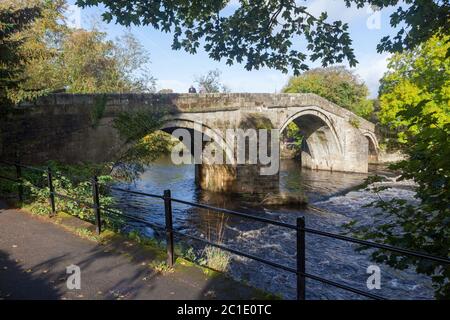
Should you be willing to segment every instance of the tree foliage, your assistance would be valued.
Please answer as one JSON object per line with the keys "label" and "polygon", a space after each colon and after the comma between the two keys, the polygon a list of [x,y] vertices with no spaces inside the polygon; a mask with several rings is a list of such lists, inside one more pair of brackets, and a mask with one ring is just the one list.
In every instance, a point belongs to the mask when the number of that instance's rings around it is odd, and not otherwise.
{"label": "tree foliage", "polygon": [[44,0],[23,0],[11,6],[25,9],[35,6],[39,9],[40,15],[33,20],[27,28],[17,33],[22,40],[15,50],[16,54],[20,55],[22,67],[14,72],[15,77],[21,78],[15,87],[7,90],[8,97],[15,102],[32,99],[38,96],[55,91],[64,91],[73,93],[142,92],[154,91],[154,80],[149,70],[149,55],[142,45],[131,33],[126,33],[114,40],[108,39],[106,34],[95,28],[89,30],[69,28],[65,23],[64,15],[67,8],[65,0],[50,1]]}
{"label": "tree foliage", "polygon": [[[395,170],[400,170],[402,174],[400,179],[411,179],[418,185],[415,187],[417,203],[399,198],[384,200],[381,192],[388,187],[383,186],[370,189],[380,194],[380,199],[370,205],[380,209],[380,213],[375,216],[375,221],[369,225],[352,222],[349,226],[352,231],[363,238],[374,240],[399,247],[413,250],[436,256],[450,258],[450,161],[450,145],[449,141],[450,131],[450,123],[441,124],[434,115],[425,110],[428,101],[425,100],[396,114],[408,121],[410,127],[416,128],[405,132],[407,137],[403,152],[410,158],[390,167]],[[439,299],[450,299],[450,265],[404,255],[399,255],[389,251],[379,250],[372,255],[377,262],[384,262],[391,266],[401,270],[413,265],[417,272],[431,276],[435,292],[435,297]]]}
{"label": "tree foliage", "polygon": [[132,34],[126,34],[115,42],[106,39],[106,34],[97,30],[77,30],[69,33],[64,39],[60,61],[56,66],[61,72],[62,79],[59,82],[66,87],[67,92],[78,93],[102,93],[113,92],[117,93],[130,92],[146,92],[153,90],[153,78],[146,76],[150,74],[147,69],[141,69],[141,65],[145,67],[148,62],[148,55]]}
{"label": "tree foliage", "polygon": [[[83,7],[103,4],[105,8],[104,19],[109,22],[113,20],[122,25],[149,25],[164,32],[170,32],[174,34],[172,49],[183,49],[190,53],[196,53],[201,44],[212,59],[217,60],[225,59],[228,64],[244,62],[246,70],[257,69],[265,66],[287,72],[290,67],[296,74],[308,68],[306,64],[307,60],[320,61],[325,66],[348,61],[351,67],[357,63],[353,50],[347,24],[340,21],[329,21],[327,13],[323,12],[320,16],[314,16],[308,10],[306,1],[290,0],[240,0],[237,5],[230,5],[230,0],[212,0],[192,1],[180,0],[143,2],[139,0],[123,1],[99,0],[77,0],[77,4]],[[390,22],[393,27],[401,26],[396,36],[383,38],[378,47],[378,51],[400,51],[411,48],[429,38],[438,31],[449,33],[449,1],[397,0],[343,0],[348,7],[354,5],[360,8],[366,5],[376,6],[381,9],[394,6],[405,2],[407,6],[399,6],[396,11],[390,18]],[[305,50],[299,50],[297,44],[299,40],[304,42]]]}
{"label": "tree foliage", "polygon": [[211,70],[209,71],[204,75],[196,77],[195,82],[198,86],[200,94],[201,93],[210,93],[229,92],[229,90],[221,81],[221,74],[220,70],[216,69],[215,70]]}
{"label": "tree foliage", "polygon": [[[450,257],[450,123],[450,57],[447,53],[449,48],[448,36],[444,37],[437,35],[414,49],[392,57],[389,66],[389,70],[382,79],[379,117],[386,126],[403,129],[399,135],[403,151],[409,158],[391,167],[401,172],[401,179],[412,179],[416,184],[416,203],[403,199],[384,200],[382,197],[371,205],[381,209],[376,222],[369,226],[354,224],[352,230],[365,238],[442,257]],[[385,262],[396,268],[403,269],[413,265],[419,273],[430,275],[435,289],[435,298],[450,299],[450,266],[412,257],[401,256],[385,251],[375,251],[374,256],[377,261]],[[374,188],[379,193],[386,187]]]}
{"label": "tree foliage", "polygon": [[[380,93],[380,108],[379,117],[382,124],[387,125],[393,128],[408,128],[408,130],[416,131],[416,126],[410,126],[410,117],[398,116],[399,112],[408,109],[411,105],[415,105],[422,101],[427,101],[423,108],[424,114],[433,114],[439,124],[448,123],[450,119],[450,56],[446,55],[450,47],[450,36],[442,37],[435,34],[431,39],[414,49],[400,54],[396,54],[389,60],[388,71],[381,80]],[[399,137],[402,142],[406,139],[406,133],[402,132]]]}
{"label": "tree foliage", "polygon": [[25,30],[20,34],[24,39],[23,43],[18,49],[23,58],[24,68],[22,74],[25,80],[21,82],[16,90],[11,90],[7,93],[14,102],[22,100],[31,100],[54,89],[52,84],[61,79],[61,72],[56,66],[58,59],[61,43],[64,36],[69,30],[64,23],[64,18],[65,0],[50,1],[36,0],[24,0],[17,3],[26,8],[32,5],[38,6],[42,14]]}
{"label": "tree foliage", "polygon": [[282,134],[282,139],[283,137],[284,142],[288,142],[292,143],[293,149],[295,152],[295,157],[299,157],[301,155],[301,151],[304,138],[305,137],[301,134],[299,126],[294,122],[296,121],[291,121],[288,125]]}
{"label": "tree foliage", "polygon": [[370,118],[373,111],[373,102],[367,98],[369,93],[367,86],[352,72],[344,67],[332,67],[328,68],[320,68],[307,71],[297,77],[292,77],[283,90],[285,93],[314,93],[335,103],[340,106],[345,108],[365,118]]}
{"label": "tree foliage", "polygon": [[143,111],[130,112],[122,112],[114,121],[114,125],[121,137],[125,142],[125,151],[119,155],[119,158],[115,159],[115,163],[116,175],[120,176],[126,179],[133,179],[137,177],[139,173],[144,171],[144,166],[149,165],[156,159],[161,156],[170,152],[174,144],[171,135],[159,130],[163,122],[163,119],[166,114],[165,112]]}
{"label": "tree foliage", "polygon": [[39,7],[33,6],[22,8],[13,6],[12,2],[5,2],[0,4],[0,104],[5,105],[10,103],[8,96],[8,91],[17,88],[24,79],[23,71],[24,67],[23,57],[22,53],[18,50],[25,40],[21,33],[28,28],[41,13]]}

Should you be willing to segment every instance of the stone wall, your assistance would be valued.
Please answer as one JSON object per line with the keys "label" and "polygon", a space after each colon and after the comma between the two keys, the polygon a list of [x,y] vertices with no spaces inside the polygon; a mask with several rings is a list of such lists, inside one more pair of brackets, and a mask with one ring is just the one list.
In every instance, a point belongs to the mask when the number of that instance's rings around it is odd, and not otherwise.
{"label": "stone wall", "polygon": [[376,163],[380,164],[384,164],[395,163],[407,159],[407,156],[401,152],[399,151],[394,152],[390,152],[380,151],[377,158],[377,162]]}
{"label": "stone wall", "polygon": [[[18,151],[26,162],[39,163],[52,159],[70,162],[90,161],[94,162],[108,160],[122,150],[124,146],[112,124],[115,117],[122,112],[150,109],[157,111],[165,110],[178,118],[184,118],[190,121],[201,120],[210,127],[222,129],[237,127],[245,116],[250,113],[264,113],[271,119],[275,127],[280,127],[287,118],[290,110],[318,104],[321,110],[343,122],[356,118],[354,114],[324,99],[312,94],[112,94],[102,95],[54,94],[39,99],[33,103],[23,103],[0,120],[0,153],[3,158],[12,158]],[[373,124],[358,117],[361,128],[374,131]],[[94,117],[98,113],[97,106],[104,97],[105,107],[100,116]]]}
{"label": "stone wall", "polygon": [[22,161],[31,164],[39,164],[51,160],[57,160],[68,163],[105,161],[111,158],[123,144],[117,132],[112,125],[113,117],[104,115],[96,125],[92,115],[92,105],[79,103],[71,105],[64,104],[22,107],[15,110],[5,118],[0,120],[1,135],[0,150],[2,158],[13,159],[18,152]]}
{"label": "stone wall", "polygon": [[[314,94],[118,94],[95,95],[56,94],[41,98],[33,103],[22,103],[0,119],[0,154],[2,159],[15,160],[17,153],[23,163],[38,164],[51,160],[57,160],[68,163],[113,161],[128,147],[120,137],[113,124],[115,119],[120,113],[144,110],[151,112],[166,111],[163,129],[170,131],[176,128],[186,128],[193,131],[200,122],[200,132],[218,141],[224,140],[226,129],[241,128],[249,123],[257,123],[277,129],[284,129],[288,123],[297,119],[302,119],[302,127],[310,129],[306,139],[310,152],[303,155],[302,164],[313,169],[358,172],[367,172],[368,164],[368,143],[363,134],[374,132],[373,124],[334,104]],[[259,177],[252,165],[232,168],[203,166],[197,170],[203,175],[198,178],[203,187],[213,190],[235,190],[252,189],[251,185],[271,189],[273,184],[277,183],[277,176],[272,179]],[[227,154],[231,154],[232,148],[223,143]],[[243,185],[235,181],[244,181]]]}
{"label": "stone wall", "polygon": [[196,165],[196,181],[202,189],[218,192],[245,193],[259,193],[263,194],[274,193],[278,193],[279,189],[279,174],[273,175],[260,175],[260,165],[239,165],[235,166],[231,165],[209,165],[203,164],[201,165]]}

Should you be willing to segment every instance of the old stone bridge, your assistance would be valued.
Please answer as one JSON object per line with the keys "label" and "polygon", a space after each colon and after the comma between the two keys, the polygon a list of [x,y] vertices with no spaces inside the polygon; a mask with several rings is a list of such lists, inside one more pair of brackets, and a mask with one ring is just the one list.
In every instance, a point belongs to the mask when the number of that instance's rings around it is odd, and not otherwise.
{"label": "old stone bridge", "polygon": [[[1,158],[12,159],[19,154],[23,162],[34,164],[52,159],[72,163],[110,161],[116,159],[127,146],[119,135],[113,124],[115,118],[121,113],[142,110],[168,112],[163,121],[162,129],[171,133],[176,127],[199,131],[213,140],[228,148],[225,137],[225,129],[247,128],[252,119],[263,119],[276,129],[284,130],[292,120],[297,123],[305,140],[302,150],[301,162],[303,167],[314,169],[354,172],[367,172],[369,160],[376,157],[378,146],[373,124],[338,106],[314,94],[237,94],[118,94],[94,95],[55,94],[40,98],[35,103],[23,103],[1,119]],[[259,174],[258,165],[196,165],[198,181],[203,188],[218,191],[260,191],[265,188],[272,189],[278,182],[278,175],[264,176]]]}

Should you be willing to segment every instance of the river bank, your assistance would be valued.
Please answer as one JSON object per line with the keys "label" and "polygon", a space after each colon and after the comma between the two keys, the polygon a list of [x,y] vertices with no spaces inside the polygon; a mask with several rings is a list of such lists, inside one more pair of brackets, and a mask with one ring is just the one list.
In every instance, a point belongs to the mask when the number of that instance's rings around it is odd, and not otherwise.
{"label": "river bank", "polygon": [[[195,168],[189,165],[175,166],[167,159],[161,159],[147,168],[133,183],[118,183],[122,187],[142,192],[162,194],[163,190],[170,189],[173,197],[195,203],[203,203],[293,224],[297,217],[305,217],[307,227],[339,234],[346,230],[342,227],[352,219],[371,224],[378,211],[365,206],[376,197],[371,192],[359,188],[369,175],[334,172],[302,170],[296,162],[282,160],[280,176],[280,191],[309,196],[309,205],[269,207],[250,194],[223,194],[204,191],[195,186]],[[296,267],[296,246],[295,231],[282,229],[241,218],[231,217],[187,205],[173,204],[174,227],[176,231],[194,235],[238,250],[294,268]],[[369,253],[358,251],[356,246],[334,240],[308,235],[306,239],[307,271],[366,291],[367,267],[372,264]],[[294,299],[296,294],[296,281],[295,276],[251,260],[233,255],[227,255],[226,273],[234,279],[287,299]],[[382,265],[383,288],[380,294],[388,298],[412,298],[429,299],[433,297],[429,279],[418,275],[412,270],[397,271]],[[155,225],[165,226],[163,200],[114,191],[101,199],[115,204],[118,210]],[[383,167],[371,167],[371,174],[381,174],[388,178],[391,189],[384,191],[383,197],[401,196],[407,199],[414,199],[412,187],[394,179],[396,174]],[[164,242],[165,234],[138,221],[125,219],[119,227],[124,234],[132,233],[157,242]],[[359,297],[307,280],[307,299],[353,299]],[[199,264],[205,264],[205,256],[209,251],[204,245],[184,239],[176,239],[176,243],[184,243],[184,253]],[[47,196],[44,191],[38,198],[43,203],[30,203],[44,210],[41,214],[48,214]],[[90,186],[83,183],[80,189],[75,186],[76,196],[80,193],[88,198],[92,196]],[[76,206],[75,214],[83,216],[89,209]],[[71,208],[73,204],[59,199],[58,206]]]}
{"label": "river bank", "polygon": [[[307,227],[337,233],[344,232],[343,225],[354,219],[369,223],[377,212],[374,208],[368,208],[364,206],[376,199],[376,195],[359,188],[364,182],[368,175],[334,172],[301,170],[295,162],[282,160],[280,176],[280,189],[293,193],[297,192],[307,195],[309,202],[307,207],[264,206],[250,195],[227,195],[207,192],[196,188],[193,168],[186,166],[174,166],[170,163],[162,160],[149,167],[133,184],[126,185],[130,189],[159,194],[165,189],[171,189],[174,197],[188,201],[206,203],[259,216],[294,224],[297,217],[305,217]],[[374,263],[367,252],[358,252],[356,246],[315,236],[307,236],[307,270],[311,273],[350,285],[366,291],[367,267]],[[227,218],[222,237],[223,244],[295,268],[296,241],[294,232],[286,231],[274,226],[268,226],[242,219]],[[257,262],[232,255],[228,273],[234,278],[256,286],[289,299],[295,298],[295,277]],[[383,283],[381,291],[376,293],[390,298],[413,299],[433,299],[433,293],[429,279],[418,274],[413,270],[398,271],[381,264]],[[174,225],[177,230],[206,238],[221,221],[222,217],[211,212],[186,206],[176,205],[174,209]],[[118,193],[114,195],[121,209],[154,223],[164,224],[162,205],[143,197],[126,195]],[[307,280],[307,298],[312,299],[354,299],[358,296]],[[379,174],[391,179],[388,183],[392,188],[384,192],[383,196],[387,197],[399,196],[413,200],[414,193],[409,186],[393,181],[396,174],[381,166],[372,166],[370,174]],[[158,237],[158,231],[136,224],[133,226],[149,237]],[[191,242],[198,255],[202,254],[203,247]]]}
{"label": "river bank", "polygon": [[[10,209],[0,200],[0,299],[56,299],[69,300],[98,299],[117,300],[140,299],[186,299],[190,300],[215,299],[266,299],[274,297],[259,290],[226,277],[222,274],[196,266],[179,258],[173,270],[162,267],[166,257],[164,250],[148,243],[144,243],[109,231],[104,232],[99,236],[95,235],[93,225],[69,215],[60,213],[54,218],[34,215],[24,210]],[[80,289],[70,289],[65,285],[70,275],[66,271],[67,266],[78,266],[80,270]]]}

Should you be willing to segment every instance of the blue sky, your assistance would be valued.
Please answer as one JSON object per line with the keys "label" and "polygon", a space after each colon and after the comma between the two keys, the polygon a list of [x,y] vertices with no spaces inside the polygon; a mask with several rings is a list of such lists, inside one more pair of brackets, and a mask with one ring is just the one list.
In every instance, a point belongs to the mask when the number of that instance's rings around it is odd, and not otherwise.
{"label": "blue sky", "polygon": [[[279,92],[293,73],[284,74],[279,71],[266,68],[255,71],[246,71],[243,66],[239,64],[228,66],[223,62],[214,61],[201,49],[195,56],[182,51],[171,51],[172,35],[161,32],[147,26],[141,27],[131,27],[131,31],[141,42],[150,54],[152,75],[157,79],[157,89],[169,88],[177,92],[186,92],[197,76],[216,68],[222,71],[222,81],[233,92],[263,92],[270,93]],[[345,7],[344,0],[314,0],[302,1],[297,2],[308,5],[311,13],[318,15],[323,11],[327,11],[330,20],[339,19],[350,24],[349,25],[356,56],[360,63],[353,69],[366,83],[370,89],[371,97],[375,97],[378,89],[378,82],[386,69],[388,55],[376,53],[376,47],[382,37],[393,33],[394,31],[389,25],[389,16],[393,9],[389,9],[375,13],[368,7],[360,9]],[[79,10],[79,20],[83,28],[89,28],[93,24],[101,21],[102,6]],[[114,24],[99,23],[100,29],[107,32],[109,38],[115,38],[126,31],[125,27]],[[237,1],[231,0],[229,5],[231,10]],[[316,63],[311,63],[311,67],[320,66]],[[69,0],[68,4],[73,4],[76,0]]]}

